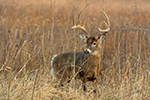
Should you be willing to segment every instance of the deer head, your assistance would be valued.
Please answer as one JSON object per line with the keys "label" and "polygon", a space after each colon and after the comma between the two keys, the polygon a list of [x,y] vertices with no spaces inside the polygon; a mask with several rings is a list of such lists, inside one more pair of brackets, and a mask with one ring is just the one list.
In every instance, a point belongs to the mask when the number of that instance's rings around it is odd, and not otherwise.
{"label": "deer head", "polygon": [[104,39],[105,41],[106,32],[107,34],[110,29],[110,22],[108,17],[106,13],[103,11],[104,15],[106,16],[107,22],[107,24],[104,20],[103,22],[106,26],[107,28],[106,29],[102,29],[98,27],[99,32],[100,30],[100,34],[99,34],[95,37],[89,37],[87,36],[88,32],[85,27],[87,19],[87,17],[84,21],[84,23],[85,24],[81,25],[80,20],[80,16],[81,12],[79,15],[79,17],[78,20],[79,18],[78,24],[77,26],[74,22],[74,26],[71,28],[76,29],[80,29],[85,33],[80,33],[79,35],[82,40],[86,43],[86,49],[84,51],[85,54],[96,55],[98,54],[98,49],[97,51],[99,44],[101,44]]}

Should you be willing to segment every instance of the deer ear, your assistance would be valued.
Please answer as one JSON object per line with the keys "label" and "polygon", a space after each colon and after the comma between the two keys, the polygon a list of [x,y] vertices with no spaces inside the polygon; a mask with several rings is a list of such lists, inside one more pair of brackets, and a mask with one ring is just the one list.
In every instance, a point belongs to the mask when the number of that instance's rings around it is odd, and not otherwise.
{"label": "deer ear", "polygon": [[103,34],[102,36],[102,40],[103,42],[106,38],[106,34]]}
{"label": "deer ear", "polygon": [[102,37],[102,41],[104,41],[106,38],[106,34],[101,34],[96,37],[99,41]]}
{"label": "deer ear", "polygon": [[85,42],[87,41],[87,36],[83,33],[79,33],[79,36],[81,39],[82,40]]}
{"label": "deer ear", "polygon": [[97,37],[98,38],[98,42],[101,44],[106,38],[106,34],[103,34]]}

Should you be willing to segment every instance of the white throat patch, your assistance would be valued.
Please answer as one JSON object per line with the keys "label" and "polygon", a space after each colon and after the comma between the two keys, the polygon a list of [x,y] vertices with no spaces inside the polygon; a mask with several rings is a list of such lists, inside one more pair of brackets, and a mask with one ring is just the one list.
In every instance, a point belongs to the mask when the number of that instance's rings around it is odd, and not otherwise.
{"label": "white throat patch", "polygon": [[93,55],[97,55],[97,51],[94,52],[89,54]]}

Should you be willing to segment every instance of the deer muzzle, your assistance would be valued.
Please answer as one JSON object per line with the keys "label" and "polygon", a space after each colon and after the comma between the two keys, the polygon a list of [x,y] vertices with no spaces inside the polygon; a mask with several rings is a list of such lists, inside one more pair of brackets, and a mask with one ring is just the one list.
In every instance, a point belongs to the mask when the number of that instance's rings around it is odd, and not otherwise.
{"label": "deer muzzle", "polygon": [[89,49],[85,49],[84,52],[86,54],[90,54],[91,52],[91,50]]}

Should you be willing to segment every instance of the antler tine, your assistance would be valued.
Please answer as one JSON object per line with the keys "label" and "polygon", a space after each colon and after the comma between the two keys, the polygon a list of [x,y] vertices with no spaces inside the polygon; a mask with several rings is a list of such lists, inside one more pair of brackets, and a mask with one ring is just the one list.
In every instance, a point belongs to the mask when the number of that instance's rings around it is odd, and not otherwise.
{"label": "antler tine", "polygon": [[85,27],[87,20],[87,16],[86,19],[85,18],[83,26]]}
{"label": "antler tine", "polygon": [[78,15],[78,25],[81,25],[81,16],[80,18],[81,14],[81,11]]}
{"label": "antler tine", "polygon": [[83,25],[81,25],[81,16],[80,18],[81,14],[80,12],[78,15],[78,24],[76,25],[73,19],[73,23],[75,25],[71,28],[76,29],[80,29],[86,33],[88,34],[88,32],[85,27],[87,20],[88,19],[85,19]]}
{"label": "antler tine", "polygon": [[104,30],[98,27],[99,31],[102,32],[108,32],[110,29],[110,23],[109,18],[105,12],[103,11],[104,14],[107,20],[107,23],[104,21],[103,20],[104,24],[108,27],[105,29]]}

